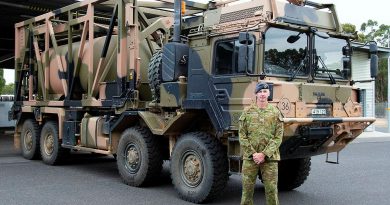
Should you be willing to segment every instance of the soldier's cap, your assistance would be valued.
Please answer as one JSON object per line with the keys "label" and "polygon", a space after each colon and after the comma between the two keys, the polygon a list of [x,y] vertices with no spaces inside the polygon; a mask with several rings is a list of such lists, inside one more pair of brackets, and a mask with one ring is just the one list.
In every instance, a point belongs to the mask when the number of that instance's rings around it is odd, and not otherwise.
{"label": "soldier's cap", "polygon": [[256,86],[255,90],[255,94],[257,94],[260,90],[265,89],[269,89],[269,85],[267,83],[263,82],[259,82]]}

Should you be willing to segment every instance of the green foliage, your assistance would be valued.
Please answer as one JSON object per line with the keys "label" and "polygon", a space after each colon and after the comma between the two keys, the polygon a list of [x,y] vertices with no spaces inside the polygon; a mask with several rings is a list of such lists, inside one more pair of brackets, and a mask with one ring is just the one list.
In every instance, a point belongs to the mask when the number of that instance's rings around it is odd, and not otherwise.
{"label": "green foliage", "polygon": [[368,41],[366,36],[362,33],[358,33],[358,42],[359,42],[363,43]]}
{"label": "green foliage", "polygon": [[345,33],[354,34],[356,31],[356,26],[352,24],[348,23],[344,23],[346,24],[342,24],[342,28]]}
{"label": "green foliage", "polygon": [[390,47],[389,39],[390,37],[390,25],[386,25],[382,24],[383,25],[380,25],[378,30],[376,31],[375,36],[376,40],[379,44],[380,45],[387,47]]}
{"label": "green foliage", "polygon": [[13,95],[14,93],[14,83],[9,83],[11,84],[8,84],[4,86],[2,92],[1,90],[1,94]]}
{"label": "green foliage", "polygon": [[370,32],[374,30],[372,29],[378,25],[378,22],[373,20],[369,19],[367,22],[362,24],[360,28],[360,29],[362,32],[366,32],[367,28],[368,30],[369,28]]}
{"label": "green foliage", "polygon": [[2,69],[0,69],[0,93],[2,93],[2,91],[4,88],[6,82],[4,78],[4,70]]}
{"label": "green foliage", "polygon": [[375,89],[376,95],[375,93],[376,98],[376,102],[383,102],[387,101],[388,80],[388,76],[387,71],[388,60],[387,58],[383,58],[379,60],[378,69],[378,75],[375,81]]}
{"label": "green foliage", "polygon": [[364,43],[370,41],[375,41],[377,42],[379,46],[388,47],[390,46],[389,42],[390,34],[390,25],[387,25],[383,24],[379,25],[378,22],[370,19],[367,22],[362,24],[360,28],[360,32],[358,35],[358,41]]}

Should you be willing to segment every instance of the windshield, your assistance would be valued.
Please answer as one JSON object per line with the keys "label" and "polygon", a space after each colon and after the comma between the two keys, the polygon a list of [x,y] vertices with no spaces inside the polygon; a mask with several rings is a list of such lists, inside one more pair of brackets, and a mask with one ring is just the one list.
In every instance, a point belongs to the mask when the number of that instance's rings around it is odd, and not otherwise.
{"label": "windshield", "polygon": [[[324,39],[317,37],[315,39],[316,50],[319,60],[318,65],[318,69],[316,69],[315,76],[317,78],[328,78],[328,74],[324,66],[325,65],[328,71],[336,78],[343,79],[343,75],[341,71],[343,70],[343,64],[342,60],[343,56],[342,49],[344,46],[348,46],[348,42],[346,40],[333,38]],[[324,65],[320,62],[323,61]]]}
{"label": "windshield", "polygon": [[[312,76],[316,79],[321,79],[326,78],[332,81],[336,79],[348,79],[346,72],[343,72],[343,52],[343,47],[349,47],[348,41],[344,39],[340,39],[332,37],[324,37],[314,32],[318,30],[314,30],[309,37],[308,33],[303,33],[296,31],[274,28],[270,27],[265,33],[264,58],[264,71],[266,75],[287,76],[291,80],[298,76],[305,77]],[[313,47],[312,49],[308,49],[309,42],[312,42]],[[308,57],[312,55],[312,59]]]}
{"label": "windshield", "polygon": [[269,28],[265,34],[265,53],[264,70],[265,74],[272,75],[284,75],[291,76],[295,71],[297,76],[305,76],[308,74],[308,70],[305,65],[300,66],[303,62],[305,58],[306,54],[307,36],[306,34],[301,34],[299,40],[293,43],[286,42],[290,36],[297,36],[301,33],[294,31],[287,30],[276,28]]}

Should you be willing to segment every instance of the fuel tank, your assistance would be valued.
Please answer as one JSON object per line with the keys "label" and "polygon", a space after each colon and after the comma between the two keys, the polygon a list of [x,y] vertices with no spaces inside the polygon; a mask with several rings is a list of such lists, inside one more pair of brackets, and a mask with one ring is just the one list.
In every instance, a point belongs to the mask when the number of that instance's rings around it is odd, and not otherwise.
{"label": "fuel tank", "polygon": [[[76,75],[76,82],[79,77],[79,83],[75,83],[74,94],[82,94],[87,92],[88,88],[88,78],[90,74],[96,76],[98,65],[106,38],[105,36],[103,37],[94,38],[93,55],[93,73],[89,73],[88,68],[89,66],[88,61],[90,49],[90,43],[88,40],[85,44],[84,49],[79,57],[78,55],[80,46],[80,42],[76,42],[72,44],[73,63],[75,63],[77,58],[80,58],[80,67],[79,71]],[[61,82],[61,78],[67,78],[68,74],[68,45],[63,45],[58,47],[58,54],[60,57],[62,66],[64,69],[64,73],[62,73],[53,49],[49,49],[49,94],[65,94]],[[149,60],[152,55],[145,40],[139,45],[140,69],[140,80],[141,80],[138,85],[138,89],[140,90],[140,99],[148,99],[152,97],[148,83],[147,72]],[[118,36],[116,35],[112,35],[105,60],[100,72],[103,73],[103,69],[107,66],[107,74],[101,82],[103,84],[113,82],[117,79],[117,44]],[[44,57],[43,60],[43,67],[45,67],[47,63]],[[99,93],[97,93],[96,98],[99,98]]]}

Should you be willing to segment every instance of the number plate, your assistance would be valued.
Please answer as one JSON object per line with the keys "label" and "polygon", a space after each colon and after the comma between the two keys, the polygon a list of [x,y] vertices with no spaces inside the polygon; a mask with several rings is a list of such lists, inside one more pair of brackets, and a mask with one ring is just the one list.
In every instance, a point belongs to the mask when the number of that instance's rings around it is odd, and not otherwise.
{"label": "number plate", "polygon": [[311,114],[314,115],[326,115],[327,114],[326,109],[312,109]]}

